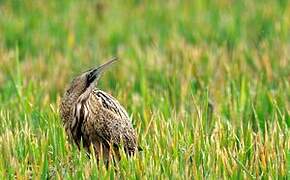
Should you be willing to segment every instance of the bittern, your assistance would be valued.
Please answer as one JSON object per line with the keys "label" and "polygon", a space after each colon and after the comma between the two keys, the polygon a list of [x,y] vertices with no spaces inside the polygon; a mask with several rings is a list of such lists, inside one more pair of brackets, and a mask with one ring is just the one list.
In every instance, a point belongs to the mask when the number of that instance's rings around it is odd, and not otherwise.
{"label": "bittern", "polygon": [[119,161],[120,157],[120,148],[124,148],[124,152],[128,155],[133,155],[137,149],[137,144],[136,133],[132,126],[131,121],[126,111],[114,97],[96,87],[99,79],[104,70],[106,69],[118,59],[113,57],[113,59],[98,67],[89,70],[74,78],[69,87],[63,96],[60,108],[61,117],[63,121],[66,132],[70,141],[75,143],[79,148],[82,146],[89,152],[94,151],[97,161],[102,156],[107,164],[111,159],[112,156],[115,161],[115,156]]}

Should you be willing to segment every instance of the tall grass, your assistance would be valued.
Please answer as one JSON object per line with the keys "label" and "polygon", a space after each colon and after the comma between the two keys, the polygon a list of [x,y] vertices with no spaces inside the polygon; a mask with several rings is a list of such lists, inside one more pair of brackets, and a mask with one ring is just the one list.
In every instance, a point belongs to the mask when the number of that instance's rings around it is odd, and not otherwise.
{"label": "tall grass", "polygon": [[[161,1],[109,1],[34,1],[33,0],[0,1],[0,178],[54,178],[81,179],[101,177],[105,179],[121,178],[140,179],[146,178],[175,179],[191,178],[202,179],[231,178],[235,179],[254,178],[288,179],[290,172],[290,118],[289,114],[290,90],[289,78],[290,74],[290,33],[290,5],[288,1],[211,1],[170,1],[165,3]],[[99,83],[99,88],[109,92],[121,102],[132,116],[134,126],[137,130],[140,144],[145,150],[128,159],[124,156],[119,164],[106,170],[104,166],[98,166],[94,157],[88,157],[85,152],[68,143],[59,115],[58,108],[61,96],[73,76],[104,61],[115,54],[121,61],[105,73]]]}

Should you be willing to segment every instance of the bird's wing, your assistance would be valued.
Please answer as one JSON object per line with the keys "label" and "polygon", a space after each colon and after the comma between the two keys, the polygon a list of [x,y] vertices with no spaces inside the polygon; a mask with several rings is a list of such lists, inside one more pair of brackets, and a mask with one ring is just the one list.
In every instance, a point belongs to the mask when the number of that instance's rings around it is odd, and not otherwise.
{"label": "bird's wing", "polygon": [[93,92],[96,96],[101,102],[101,104],[103,107],[104,108],[111,111],[121,118],[124,119],[130,119],[126,111],[120,103],[113,97],[107,93],[103,91],[96,89]]}
{"label": "bird's wing", "polygon": [[136,135],[131,123],[128,115],[124,108],[120,104],[117,100],[108,94],[100,90],[93,90],[93,94],[97,99],[101,105],[102,111],[99,116],[98,125],[95,126],[98,135],[102,138],[107,142],[111,142],[115,146],[117,146],[123,141],[125,147],[125,151],[127,151],[130,153],[134,152],[136,148]]}

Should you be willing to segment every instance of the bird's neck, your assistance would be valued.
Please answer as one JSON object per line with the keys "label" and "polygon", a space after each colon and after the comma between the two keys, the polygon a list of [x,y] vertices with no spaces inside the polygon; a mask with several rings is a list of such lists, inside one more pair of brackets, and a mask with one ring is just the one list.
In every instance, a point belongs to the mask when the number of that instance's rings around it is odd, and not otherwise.
{"label": "bird's neck", "polygon": [[77,101],[80,95],[75,93],[69,93],[67,91],[63,98],[61,104],[60,112],[63,119],[63,120],[68,121],[69,121],[72,109],[72,108]]}
{"label": "bird's neck", "polygon": [[86,100],[95,87],[92,85],[93,86],[89,86],[85,91],[77,93],[77,92],[70,93],[68,90],[63,98],[61,105],[61,115],[63,118],[64,119],[70,119],[70,115],[71,115],[72,108],[77,102]]}

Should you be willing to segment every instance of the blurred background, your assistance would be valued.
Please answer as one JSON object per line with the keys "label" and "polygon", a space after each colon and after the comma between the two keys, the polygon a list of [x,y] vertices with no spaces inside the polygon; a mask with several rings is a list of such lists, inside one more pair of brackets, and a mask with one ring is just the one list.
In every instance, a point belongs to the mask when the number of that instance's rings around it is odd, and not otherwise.
{"label": "blurred background", "polygon": [[[181,161],[184,152],[195,152],[191,160],[196,165],[196,171],[230,175],[238,169],[246,174],[236,161],[225,155],[226,162],[217,157],[226,152],[217,153],[210,139],[217,133],[223,147],[228,148],[230,152],[236,148],[236,156],[253,175],[266,174],[274,174],[286,175],[289,164],[289,141],[290,64],[290,2],[285,0],[245,1],[224,0],[216,1],[205,0],[185,1],[148,1],[132,0],[118,1],[86,0],[82,1],[66,0],[61,1],[25,0],[0,0],[0,108],[2,123],[0,134],[10,131],[15,133],[27,126],[27,132],[36,135],[35,140],[28,136],[22,136],[30,141],[39,143],[44,136],[40,134],[45,132],[55,156],[59,154],[58,146],[59,139],[48,139],[55,133],[59,136],[64,137],[57,111],[61,96],[74,76],[115,56],[119,57],[120,61],[104,74],[98,87],[109,92],[121,102],[133,117],[133,122],[139,133],[141,144],[147,149],[154,150],[157,154],[148,154],[148,158],[161,156],[158,152],[167,158],[155,161],[150,167],[160,173],[159,164],[168,163],[168,168],[164,170],[165,174],[173,169],[171,162],[176,162],[181,170],[176,175],[181,175],[184,169],[194,174],[187,160]],[[261,143],[267,141],[262,136],[269,128],[273,130],[272,134],[277,135],[277,142],[271,141],[274,155],[265,161],[253,160],[258,148],[252,149],[255,135],[261,133]],[[226,141],[229,131],[244,144],[238,147],[234,139]],[[48,155],[50,167],[58,167],[59,162]],[[208,154],[214,154],[218,164],[206,158]],[[19,165],[28,163],[17,156],[16,161]],[[239,154],[239,148],[247,152],[253,152],[245,156]],[[212,167],[225,168],[224,172],[214,171]],[[58,132],[50,131],[48,127],[59,127]],[[200,137],[207,137],[209,142],[203,144]],[[3,162],[15,155],[10,154],[2,158]],[[198,136],[194,134],[200,128],[204,129]],[[25,150],[23,156],[34,156]],[[22,141],[14,133],[15,142]],[[279,155],[280,159],[273,165],[273,160]],[[48,125],[49,121],[53,122],[53,126]],[[12,169],[18,169],[16,164]],[[261,167],[255,170],[256,165]],[[16,148],[12,143],[11,148]],[[279,140],[281,134],[283,138]]]}

